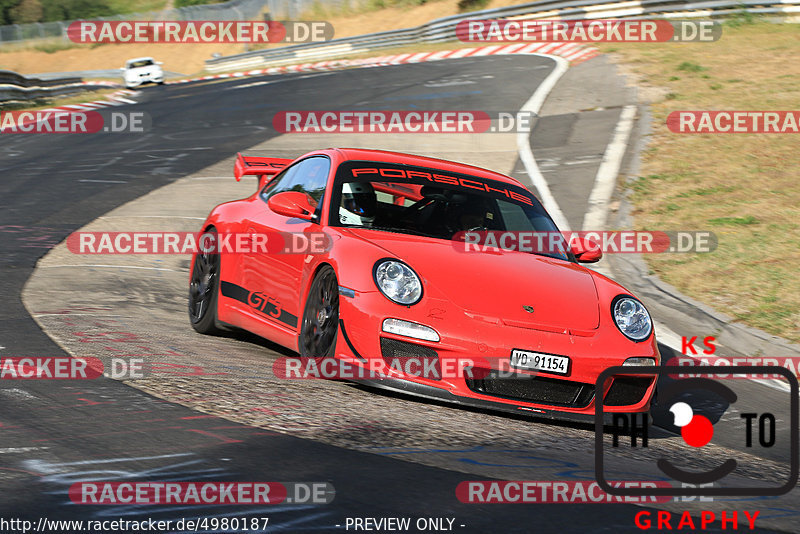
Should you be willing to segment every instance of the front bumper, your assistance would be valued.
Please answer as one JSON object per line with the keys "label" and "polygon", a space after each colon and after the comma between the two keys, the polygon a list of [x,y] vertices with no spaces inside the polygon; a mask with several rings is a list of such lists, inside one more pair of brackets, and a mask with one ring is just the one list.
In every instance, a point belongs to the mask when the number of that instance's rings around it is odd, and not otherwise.
{"label": "front bumper", "polygon": [[[650,357],[660,364],[660,358],[653,334],[646,342],[635,343],[624,337],[609,320],[602,319],[598,329],[591,332],[547,331],[490,323],[466,314],[445,301],[428,300],[411,307],[394,305],[377,292],[357,292],[355,296],[340,299],[341,322],[336,357],[362,368],[381,369],[382,377],[356,380],[366,385],[394,390],[443,401],[508,412],[589,422],[594,420],[597,389],[595,382],[604,369],[620,365],[629,357]],[[604,412],[648,412],[656,381],[653,376],[642,375],[610,380],[600,388],[604,401]],[[510,352],[515,348],[570,357],[571,364],[566,375],[511,369]],[[438,343],[383,332],[381,328],[384,318],[392,317],[420,323],[435,329],[442,337]],[[414,357],[435,359],[439,373],[403,372],[403,365],[393,365],[396,361]]]}
{"label": "front bumper", "polygon": [[150,74],[144,74],[125,76],[125,83],[127,87],[136,86],[148,83],[161,83],[164,81],[164,77],[163,73],[152,73]]}

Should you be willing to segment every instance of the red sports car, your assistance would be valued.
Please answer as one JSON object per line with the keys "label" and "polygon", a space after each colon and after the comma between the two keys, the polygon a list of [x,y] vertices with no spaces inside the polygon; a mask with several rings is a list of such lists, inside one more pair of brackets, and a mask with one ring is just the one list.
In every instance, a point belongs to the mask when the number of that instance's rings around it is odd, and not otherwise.
{"label": "red sports car", "polygon": [[[357,381],[430,398],[495,409],[553,417],[587,419],[594,415],[594,399],[602,394],[606,411],[647,412],[656,381],[649,375],[617,377],[596,390],[595,381],[605,368],[620,365],[649,366],[661,364],[650,316],[642,303],[617,283],[579,264],[600,260],[600,249],[585,239],[566,241],[536,197],[517,181],[505,175],[464,164],[406,154],[362,149],[325,149],[293,159],[237,156],[234,176],[258,175],[258,190],[250,197],[216,206],[202,227],[204,232],[224,243],[223,234],[247,235],[273,244],[276,236],[289,246],[247,250],[212,249],[194,255],[190,279],[189,312],[193,328],[209,335],[231,326],[250,331],[300,353],[299,362],[333,361],[359,371],[352,377]],[[291,243],[325,243],[314,250]]]}

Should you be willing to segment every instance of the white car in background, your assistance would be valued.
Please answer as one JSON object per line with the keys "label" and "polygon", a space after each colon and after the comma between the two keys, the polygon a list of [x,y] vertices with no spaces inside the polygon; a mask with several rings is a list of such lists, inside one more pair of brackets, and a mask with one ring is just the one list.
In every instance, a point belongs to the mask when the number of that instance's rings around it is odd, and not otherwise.
{"label": "white car in background", "polygon": [[164,76],[161,62],[156,62],[152,57],[143,57],[141,58],[129,59],[123,69],[123,75],[126,88],[133,88],[145,83],[152,83],[163,84],[164,80]]}

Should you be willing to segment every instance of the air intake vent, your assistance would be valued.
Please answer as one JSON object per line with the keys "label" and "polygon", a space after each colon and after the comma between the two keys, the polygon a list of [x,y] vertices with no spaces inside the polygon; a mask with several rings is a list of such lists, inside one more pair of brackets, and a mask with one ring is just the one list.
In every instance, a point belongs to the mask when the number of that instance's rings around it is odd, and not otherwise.
{"label": "air intake vent", "polygon": [[380,341],[382,355],[386,364],[398,370],[405,371],[420,377],[435,380],[441,380],[441,368],[437,352],[428,347],[394,339],[381,337]]}
{"label": "air intake vent", "polygon": [[541,404],[579,408],[588,406],[594,397],[594,385],[566,380],[516,373],[509,377],[507,373],[500,377],[496,370],[489,370],[485,376],[479,379],[469,379],[465,382],[470,389],[481,394],[510,399]]}

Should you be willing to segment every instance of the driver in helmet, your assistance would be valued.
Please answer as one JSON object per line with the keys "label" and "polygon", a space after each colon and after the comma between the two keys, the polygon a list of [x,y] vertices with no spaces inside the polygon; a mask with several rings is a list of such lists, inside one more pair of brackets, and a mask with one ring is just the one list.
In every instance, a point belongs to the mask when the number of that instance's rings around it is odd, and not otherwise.
{"label": "driver in helmet", "polygon": [[487,227],[487,219],[491,220],[492,214],[482,200],[474,197],[469,197],[463,201],[449,204],[447,212],[447,227],[452,232],[466,231],[483,228]]}
{"label": "driver in helmet", "polygon": [[377,199],[375,191],[370,183],[348,182],[343,184],[341,204],[339,212],[339,219],[342,224],[362,226],[369,226],[374,220],[377,208]]}

